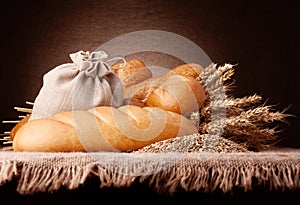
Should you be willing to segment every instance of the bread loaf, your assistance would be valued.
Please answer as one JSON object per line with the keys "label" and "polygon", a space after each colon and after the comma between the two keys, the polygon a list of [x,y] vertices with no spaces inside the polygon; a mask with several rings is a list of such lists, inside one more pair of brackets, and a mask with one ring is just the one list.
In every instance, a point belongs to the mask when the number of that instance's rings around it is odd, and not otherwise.
{"label": "bread loaf", "polygon": [[204,69],[200,64],[192,63],[188,64],[183,64],[171,69],[171,70],[166,73],[165,75],[177,74],[180,75],[193,76],[191,77],[197,78],[199,75]]}
{"label": "bread loaf", "polygon": [[124,95],[125,99],[130,99],[129,104],[152,107],[159,107],[163,109],[187,116],[193,112],[199,110],[202,106],[206,98],[205,90],[201,84],[196,78],[204,68],[200,65],[196,64],[185,64],[176,67],[172,69],[163,75],[158,77],[148,79],[140,83],[133,85],[129,87],[124,90]]}
{"label": "bread loaf", "polygon": [[194,78],[190,76],[178,75],[171,75],[165,80],[154,86],[153,90],[149,93],[145,102],[145,106],[155,107],[159,107],[163,109],[181,114],[187,116],[193,112],[198,110],[202,106],[205,99],[205,93],[203,88],[199,82]]}
{"label": "bread loaf", "polygon": [[123,63],[118,63],[112,66],[112,70],[121,80],[123,84],[123,87],[126,88],[133,85],[141,82],[152,77],[152,73],[150,69],[146,67],[146,65],[141,60],[137,59],[133,59],[126,62],[126,66],[124,68],[120,68],[123,66]]}
{"label": "bread loaf", "polygon": [[180,114],[153,107],[140,107],[131,105],[127,105],[116,108],[105,106],[96,107],[86,111],[75,111],[58,113],[50,118],[33,120],[23,124],[16,133],[13,139],[13,149],[16,151],[54,152],[89,151],[123,151],[125,152],[135,150],[158,141],[179,136],[192,134],[197,132],[197,129],[192,122]]}

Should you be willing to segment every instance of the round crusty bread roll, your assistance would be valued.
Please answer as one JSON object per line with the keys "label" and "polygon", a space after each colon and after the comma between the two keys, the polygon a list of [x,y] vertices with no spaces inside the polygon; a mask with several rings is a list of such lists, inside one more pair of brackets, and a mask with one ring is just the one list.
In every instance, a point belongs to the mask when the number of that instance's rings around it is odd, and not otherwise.
{"label": "round crusty bread roll", "polygon": [[140,107],[131,105],[128,105],[117,108],[102,106],[93,108],[87,111],[72,111],[59,113],[47,119],[38,119],[27,122],[20,127],[13,138],[13,151],[43,152],[71,152],[78,151],[82,152],[103,151],[122,151],[126,152],[138,149],[155,142],[166,139],[196,133],[197,129],[193,123],[182,115],[159,108],[151,107]]}
{"label": "round crusty bread roll", "polygon": [[127,61],[125,67],[123,68],[122,69],[123,63],[118,63],[113,65],[112,68],[112,72],[114,72],[121,80],[124,88],[126,88],[133,85],[141,82],[152,77],[152,73],[150,69],[144,64],[144,62],[138,59],[134,59]]}
{"label": "round crusty bread roll", "polygon": [[142,106],[159,107],[163,109],[181,114],[187,116],[193,112],[199,110],[203,105],[206,98],[206,94],[204,89],[201,83],[196,79],[202,71],[203,67],[197,64],[184,64],[174,68],[167,72],[162,76],[148,79],[140,83],[136,84],[124,89],[124,98],[128,100],[130,104]]}

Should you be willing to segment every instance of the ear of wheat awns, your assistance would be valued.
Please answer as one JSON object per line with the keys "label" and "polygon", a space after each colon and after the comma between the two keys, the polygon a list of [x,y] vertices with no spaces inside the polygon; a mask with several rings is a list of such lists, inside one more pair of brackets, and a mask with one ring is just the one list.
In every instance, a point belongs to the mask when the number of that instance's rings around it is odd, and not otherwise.
{"label": "ear of wheat awns", "polygon": [[[222,124],[222,137],[228,138],[235,142],[242,144],[252,150],[260,150],[269,148],[276,144],[280,139],[278,127],[280,122],[287,123],[286,117],[294,116],[286,113],[287,109],[280,111],[274,109],[275,106],[267,105],[262,101],[262,97],[256,94],[249,96],[245,96],[241,98],[236,98],[228,93],[233,89],[234,80],[232,78],[234,71],[234,65],[230,64],[226,64],[219,66],[213,63],[204,69],[197,79],[202,83],[205,88],[207,95],[218,94],[221,90],[226,93],[225,98],[208,98],[203,107],[198,114],[199,133],[203,134],[207,134],[210,126],[218,124],[218,121],[211,122],[212,107],[223,107],[226,111],[226,117]],[[192,117],[195,121],[195,112]]]}

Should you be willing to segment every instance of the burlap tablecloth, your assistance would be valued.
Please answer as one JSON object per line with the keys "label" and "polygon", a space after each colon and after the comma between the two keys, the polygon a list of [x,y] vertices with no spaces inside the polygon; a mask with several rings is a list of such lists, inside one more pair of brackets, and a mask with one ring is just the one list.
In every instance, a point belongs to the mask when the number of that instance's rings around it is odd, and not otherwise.
{"label": "burlap tablecloth", "polygon": [[13,180],[17,180],[18,183],[16,189],[20,194],[31,194],[39,192],[52,192],[62,188],[75,189],[84,183],[91,176],[97,176],[93,179],[99,180],[100,184],[99,188],[108,187],[129,187],[134,183],[144,183],[159,192],[166,192],[173,193],[179,189],[187,191],[198,191],[211,192],[217,189],[220,189],[225,192],[229,192],[236,188],[241,188],[247,191],[252,190],[255,185],[265,186],[271,190],[293,190],[300,189],[300,149],[282,149],[269,151],[245,153],[164,153],[157,154],[153,153],[118,153],[111,152],[81,153],[77,152],[71,153],[47,153],[0,151],[0,186],[9,183]]}

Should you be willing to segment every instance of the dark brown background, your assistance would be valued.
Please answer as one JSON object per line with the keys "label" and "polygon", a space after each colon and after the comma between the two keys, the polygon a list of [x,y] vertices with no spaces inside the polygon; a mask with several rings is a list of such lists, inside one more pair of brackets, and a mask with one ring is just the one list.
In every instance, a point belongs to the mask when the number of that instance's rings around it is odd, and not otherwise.
{"label": "dark brown background", "polygon": [[[220,64],[227,63],[238,64],[234,77],[236,81],[236,87],[233,93],[236,97],[255,94],[261,94],[268,104],[275,105],[279,111],[291,106],[287,112],[296,116],[288,119],[289,125],[284,126],[281,145],[300,148],[300,138],[298,132],[300,109],[299,105],[300,101],[299,94],[300,83],[298,75],[299,65],[299,8],[290,1],[277,2],[269,1],[206,0],[198,1],[136,1],[114,1],[86,0],[51,1],[35,0],[1,2],[1,60],[0,81],[1,95],[0,120],[15,119],[18,115],[12,107],[17,106],[25,106],[25,100],[33,101],[42,85],[42,78],[43,74],[58,65],[70,61],[68,55],[73,52],[80,50],[94,50],[110,39],[129,32],[147,29],[163,30],[176,33],[189,39],[202,48],[214,62]],[[156,199],[161,202],[182,203],[189,203],[189,199],[201,202],[220,202],[224,204],[267,203],[274,203],[282,199],[290,202],[297,198],[297,193],[272,193],[259,189],[251,194],[241,193],[237,195],[207,194],[202,195],[181,193],[178,197],[173,199],[160,197],[148,190],[137,186],[132,189],[110,192],[103,190],[100,194],[95,187],[71,192],[61,192],[54,195],[41,194],[32,198],[13,195],[10,187],[3,187],[1,196],[8,196],[10,200],[23,200],[21,203],[60,202],[64,199],[69,202],[84,202],[91,198],[79,198],[83,195],[88,197],[99,196],[95,202],[104,202],[101,200],[123,200],[133,203],[137,195],[154,204]],[[1,132],[8,129],[8,125],[0,125]]]}
{"label": "dark brown background", "polygon": [[[284,125],[280,145],[295,147],[300,147],[300,139],[298,132],[300,109],[298,105],[300,101],[299,92],[300,83],[298,75],[299,65],[298,57],[299,51],[299,16],[298,7],[288,1],[278,3],[271,1],[239,1],[235,0],[223,1],[219,0],[185,1],[148,1],[86,0],[54,1],[31,0],[27,1],[14,1],[1,5],[1,71],[0,79],[1,97],[0,120],[16,118],[18,113],[12,108],[16,106],[26,106],[25,101],[33,101],[42,85],[42,75],[59,64],[70,62],[68,54],[81,50],[88,50],[93,51],[108,40],[126,33],[141,30],[152,29],[172,32],[183,36],[194,42],[206,52],[213,62],[220,64],[227,63],[238,64],[236,67],[234,96],[239,97],[256,93],[261,95],[268,104],[275,105],[275,109],[282,110],[290,106],[288,112],[296,117],[288,118],[290,125]],[[1,125],[0,132],[9,129],[9,125]]]}

